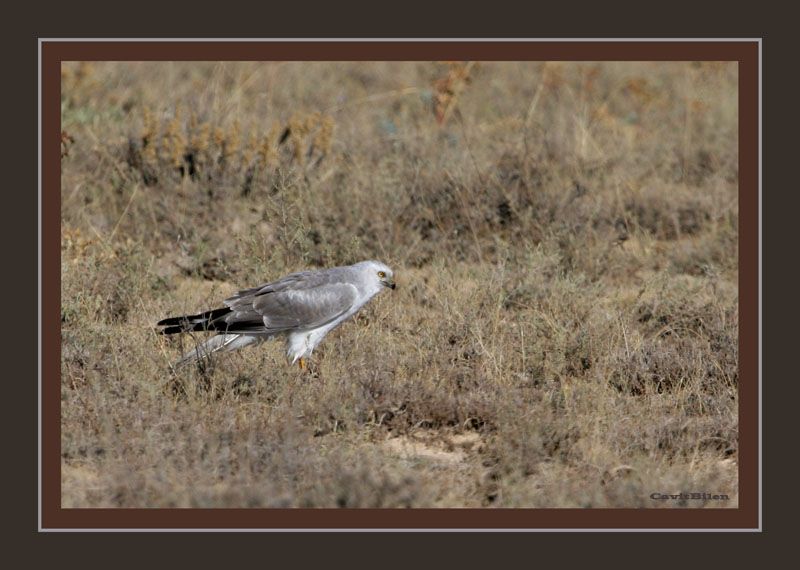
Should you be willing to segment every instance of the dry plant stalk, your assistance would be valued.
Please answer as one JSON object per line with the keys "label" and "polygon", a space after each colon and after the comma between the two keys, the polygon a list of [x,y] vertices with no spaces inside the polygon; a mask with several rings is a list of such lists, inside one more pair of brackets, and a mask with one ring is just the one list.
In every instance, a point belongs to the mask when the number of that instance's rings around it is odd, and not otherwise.
{"label": "dry plant stalk", "polygon": [[437,81],[434,86],[434,110],[437,121],[440,125],[444,125],[453,111],[464,89],[469,83],[471,79],[470,74],[475,62],[447,62],[450,68],[445,76]]}

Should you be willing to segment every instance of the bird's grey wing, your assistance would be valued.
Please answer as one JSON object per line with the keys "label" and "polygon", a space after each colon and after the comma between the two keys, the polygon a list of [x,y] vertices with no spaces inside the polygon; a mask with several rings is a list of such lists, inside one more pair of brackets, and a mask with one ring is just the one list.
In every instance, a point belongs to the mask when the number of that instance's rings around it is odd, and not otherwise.
{"label": "bird's grey wing", "polygon": [[270,333],[298,329],[310,329],[322,326],[336,319],[352,308],[358,298],[358,291],[354,285],[340,282],[323,284],[313,288],[289,289],[256,296],[252,304],[253,310],[262,317],[266,331]]}
{"label": "bird's grey wing", "polygon": [[343,314],[353,306],[358,296],[358,292],[354,285],[340,281],[334,282],[324,274],[307,272],[288,276],[278,281],[254,288],[241,291],[224,302],[230,310],[221,317],[224,322],[227,330],[239,332],[244,331],[261,334],[272,334],[288,330],[314,328],[324,325]]}
{"label": "bird's grey wing", "polygon": [[254,297],[265,294],[290,290],[295,290],[313,288],[331,282],[331,276],[326,272],[316,272],[306,271],[304,272],[299,272],[288,275],[278,280],[240,291],[224,301],[226,306],[233,308],[237,305],[251,302]]}
{"label": "bird's grey wing", "polygon": [[168,327],[163,332],[168,334],[192,330],[265,335],[297,328],[313,328],[324,325],[350,309],[358,296],[358,291],[350,282],[350,275],[338,268],[328,270],[300,272],[288,275],[276,281],[240,291],[224,301],[225,307],[194,315],[190,315],[162,320],[159,324]]}

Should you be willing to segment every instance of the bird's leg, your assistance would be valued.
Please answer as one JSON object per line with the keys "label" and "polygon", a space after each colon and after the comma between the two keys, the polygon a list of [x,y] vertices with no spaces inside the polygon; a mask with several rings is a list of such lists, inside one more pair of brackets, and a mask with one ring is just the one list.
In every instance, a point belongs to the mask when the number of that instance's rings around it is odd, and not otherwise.
{"label": "bird's leg", "polygon": [[305,370],[306,368],[306,364],[304,358],[300,357],[302,358],[299,358],[298,363],[300,370]]}

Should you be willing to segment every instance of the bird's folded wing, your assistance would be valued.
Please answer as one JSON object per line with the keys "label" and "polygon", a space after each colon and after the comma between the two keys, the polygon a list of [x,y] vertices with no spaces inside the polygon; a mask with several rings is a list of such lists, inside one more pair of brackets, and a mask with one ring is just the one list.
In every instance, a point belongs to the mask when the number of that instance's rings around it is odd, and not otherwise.
{"label": "bird's folded wing", "polygon": [[352,308],[358,297],[356,286],[346,283],[325,283],[314,287],[295,288],[289,287],[272,290],[259,289],[250,294],[231,299],[229,305],[232,311],[225,319],[234,331],[238,322],[253,322],[255,316],[264,322],[263,333],[274,333],[291,330],[313,329],[324,325],[334,320]]}
{"label": "bird's folded wing", "polygon": [[242,301],[247,302],[250,298],[269,293],[280,292],[290,290],[298,290],[312,288],[329,283],[329,280],[324,273],[316,272],[298,272],[286,276],[278,280],[250,288],[239,291],[231,297],[225,300],[225,305],[232,307]]}

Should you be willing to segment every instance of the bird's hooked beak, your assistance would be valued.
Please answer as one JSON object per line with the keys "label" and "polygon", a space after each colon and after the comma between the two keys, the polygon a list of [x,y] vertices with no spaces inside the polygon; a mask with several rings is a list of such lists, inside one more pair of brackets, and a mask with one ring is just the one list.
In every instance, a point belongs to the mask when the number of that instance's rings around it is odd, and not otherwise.
{"label": "bird's hooked beak", "polygon": [[392,278],[386,278],[380,281],[385,286],[393,290],[396,288],[396,284]]}

